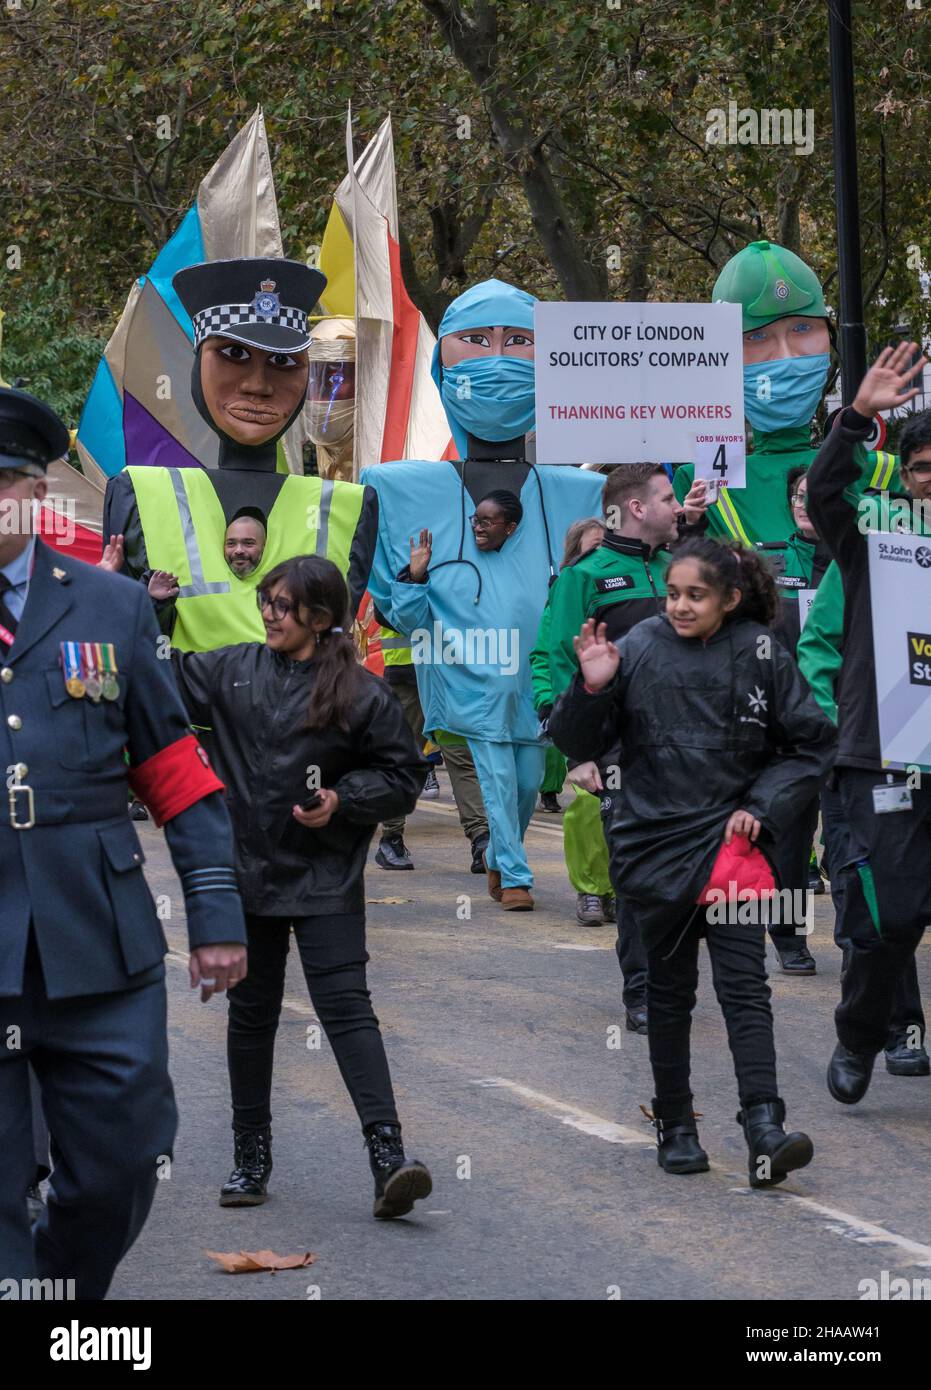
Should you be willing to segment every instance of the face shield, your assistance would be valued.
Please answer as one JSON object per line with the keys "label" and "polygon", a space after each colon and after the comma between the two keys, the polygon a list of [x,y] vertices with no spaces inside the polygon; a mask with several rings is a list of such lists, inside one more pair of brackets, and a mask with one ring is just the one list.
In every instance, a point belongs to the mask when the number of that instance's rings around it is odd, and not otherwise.
{"label": "face shield", "polygon": [[333,448],[346,443],[352,436],[355,411],[355,341],[350,338],[336,338],[329,340],[313,340],[308,350],[309,362],[309,374],[305,415],[309,436],[315,445]]}

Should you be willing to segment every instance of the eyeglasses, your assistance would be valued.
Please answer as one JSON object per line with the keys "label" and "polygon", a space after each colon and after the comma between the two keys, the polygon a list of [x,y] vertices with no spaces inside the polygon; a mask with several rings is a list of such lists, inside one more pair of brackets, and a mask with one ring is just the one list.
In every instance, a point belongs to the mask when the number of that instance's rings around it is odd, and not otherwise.
{"label": "eyeglasses", "polygon": [[791,500],[793,505],[798,505],[807,512],[807,492],[797,492],[792,494]]}
{"label": "eyeglasses", "polygon": [[5,468],[0,470],[0,491],[5,491],[15,486],[14,479],[20,478],[35,479],[38,475],[28,471],[20,469],[15,469]]}
{"label": "eyeglasses", "polygon": [[900,473],[905,474],[910,474],[920,481],[926,481],[931,478],[931,462],[923,462],[913,465],[900,464]]}
{"label": "eyeglasses", "polygon": [[256,594],[257,605],[260,611],[270,608],[275,618],[282,620],[290,614],[297,616],[297,605],[280,595],[273,598],[265,589],[257,589]]}
{"label": "eyeglasses", "polygon": [[505,524],[503,519],[479,519],[475,513],[469,517],[469,522],[473,530],[480,531],[486,531],[498,525]]}

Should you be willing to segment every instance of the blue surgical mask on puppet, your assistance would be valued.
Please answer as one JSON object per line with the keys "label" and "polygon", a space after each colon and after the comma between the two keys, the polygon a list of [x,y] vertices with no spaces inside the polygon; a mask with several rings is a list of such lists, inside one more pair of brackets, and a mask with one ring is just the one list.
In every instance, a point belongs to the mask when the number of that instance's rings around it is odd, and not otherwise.
{"label": "blue surgical mask on puppet", "polygon": [[827,352],[744,365],[744,406],[746,416],[755,431],[766,433],[809,423],[817,408],[827,379],[830,359]]}
{"label": "blue surgical mask on puppet", "polygon": [[509,356],[465,358],[453,367],[442,368],[440,342],[445,335],[491,326],[505,326],[532,330],[534,297],[494,278],[471,287],[449,306],[439,326],[439,340],[433,354],[432,374],[440,392],[459,454],[464,459],[468,451],[467,432],[480,439],[497,442],[515,438],[533,428],[535,400],[533,360]]}

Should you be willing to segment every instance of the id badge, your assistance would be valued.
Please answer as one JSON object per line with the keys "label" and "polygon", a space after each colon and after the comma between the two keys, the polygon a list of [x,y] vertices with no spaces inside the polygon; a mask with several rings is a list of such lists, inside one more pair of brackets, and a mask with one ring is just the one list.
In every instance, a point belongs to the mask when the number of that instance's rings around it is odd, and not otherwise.
{"label": "id badge", "polygon": [[901,784],[883,784],[872,788],[872,795],[875,814],[883,814],[912,810],[912,791],[908,786]]}

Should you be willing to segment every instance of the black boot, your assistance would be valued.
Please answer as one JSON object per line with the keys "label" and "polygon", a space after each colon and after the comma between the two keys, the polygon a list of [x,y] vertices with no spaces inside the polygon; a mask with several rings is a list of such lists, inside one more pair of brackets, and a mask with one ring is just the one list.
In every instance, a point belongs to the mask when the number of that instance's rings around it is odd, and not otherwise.
{"label": "black boot", "polygon": [[418,1161],[405,1159],[400,1123],[376,1123],[368,1125],[364,1131],[365,1141],[369,1151],[370,1166],[375,1179],[375,1197],[373,1214],[376,1218],[389,1219],[405,1215],[411,1211],[415,1201],[429,1196],[432,1190],[432,1179],[426,1166]]}
{"label": "black boot", "polygon": [[234,1169],[227,1183],[222,1187],[219,1199],[220,1206],[247,1206],[263,1204],[267,1199],[267,1183],[272,1170],[271,1141],[272,1137],[270,1127],[259,1131],[240,1132],[234,1131]]}
{"label": "black boot", "polygon": [[748,1166],[750,1186],[755,1187],[771,1186],[783,1182],[789,1171],[806,1166],[813,1158],[813,1146],[809,1137],[801,1132],[793,1132],[787,1135],[784,1130],[785,1106],[783,1100],[773,1100],[750,1106],[738,1113],[737,1122],[742,1124],[749,1151]]}
{"label": "black boot", "polygon": [[708,1154],[700,1147],[695,1117],[690,1107],[686,1108],[667,1109],[666,1114],[662,1114],[659,1102],[654,1097],[652,1120],[657,1132],[657,1160],[660,1167],[671,1174],[685,1174],[709,1171]]}

